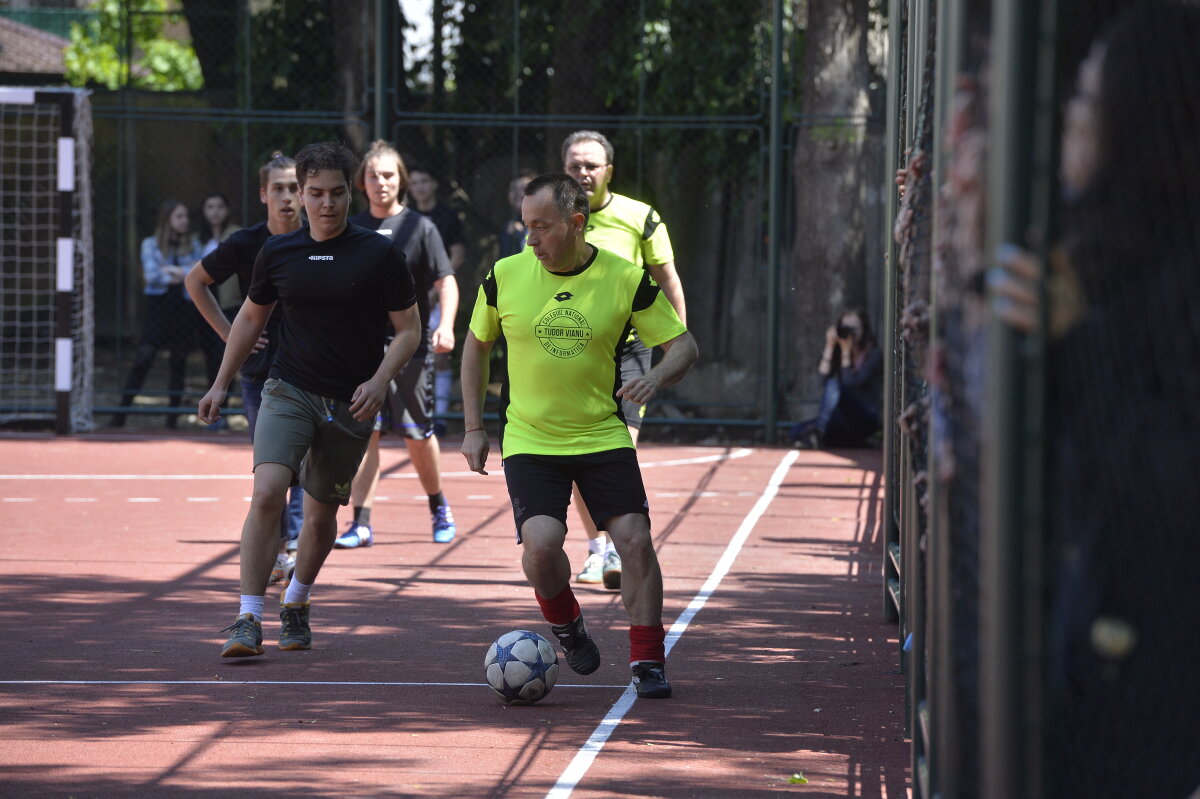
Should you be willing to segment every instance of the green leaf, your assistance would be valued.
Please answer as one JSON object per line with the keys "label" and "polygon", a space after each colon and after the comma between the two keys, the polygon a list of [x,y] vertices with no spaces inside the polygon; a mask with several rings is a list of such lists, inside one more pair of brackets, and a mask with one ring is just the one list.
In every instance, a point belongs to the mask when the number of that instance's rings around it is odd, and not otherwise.
{"label": "green leaf", "polygon": [[788,780],[788,784],[806,784],[809,782],[807,778],[806,779],[802,773],[794,773]]}

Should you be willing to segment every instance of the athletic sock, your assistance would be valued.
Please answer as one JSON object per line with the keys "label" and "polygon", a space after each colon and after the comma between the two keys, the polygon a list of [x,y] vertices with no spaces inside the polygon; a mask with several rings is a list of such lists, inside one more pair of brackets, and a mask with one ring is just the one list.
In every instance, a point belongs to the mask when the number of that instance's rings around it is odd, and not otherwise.
{"label": "athletic sock", "polygon": [[253,616],[256,621],[262,622],[265,597],[261,595],[256,596],[250,595],[240,595],[240,605],[239,616],[249,613]]}
{"label": "athletic sock", "polygon": [[535,596],[541,609],[544,619],[552,625],[561,625],[570,623],[580,616],[581,610],[569,584],[553,598],[546,598],[535,592]]}
{"label": "athletic sock", "polygon": [[370,506],[354,506],[354,523],[358,526],[370,526],[371,508]]}
{"label": "athletic sock", "polygon": [[440,491],[435,494],[429,494],[428,497],[429,505],[431,513],[436,512],[439,507],[447,504],[443,492]]}
{"label": "athletic sock", "polygon": [[614,545],[611,539],[608,539],[606,544],[604,548],[604,554],[606,558],[610,553],[615,554],[616,550]]}
{"label": "athletic sock", "polygon": [[602,534],[596,538],[588,540],[588,550],[589,554],[603,555],[605,550],[605,545],[608,537]]}
{"label": "athletic sock", "polygon": [[294,577],[289,583],[284,596],[284,604],[305,603],[309,602],[312,585],[302,583]]}
{"label": "athletic sock", "polygon": [[642,661],[661,663],[665,662],[665,630],[662,624],[652,626],[631,625],[629,632],[630,648],[630,664]]}

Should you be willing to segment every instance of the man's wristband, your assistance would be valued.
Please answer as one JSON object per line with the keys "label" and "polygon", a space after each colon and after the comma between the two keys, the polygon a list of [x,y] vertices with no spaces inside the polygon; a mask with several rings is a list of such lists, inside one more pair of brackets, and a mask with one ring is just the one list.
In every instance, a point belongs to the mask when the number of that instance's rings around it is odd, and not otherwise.
{"label": "man's wristband", "polygon": [[480,431],[484,428],[480,427],[475,427],[477,428],[472,428],[464,430],[464,434],[477,431]]}

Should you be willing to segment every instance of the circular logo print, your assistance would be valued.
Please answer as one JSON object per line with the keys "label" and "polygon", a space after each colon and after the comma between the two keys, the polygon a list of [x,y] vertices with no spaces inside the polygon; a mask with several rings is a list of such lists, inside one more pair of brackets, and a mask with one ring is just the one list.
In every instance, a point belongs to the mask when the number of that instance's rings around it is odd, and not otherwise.
{"label": "circular logo print", "polygon": [[583,315],[571,308],[557,308],[547,313],[535,327],[535,335],[548,353],[560,358],[572,358],[583,352],[592,336],[592,331]]}

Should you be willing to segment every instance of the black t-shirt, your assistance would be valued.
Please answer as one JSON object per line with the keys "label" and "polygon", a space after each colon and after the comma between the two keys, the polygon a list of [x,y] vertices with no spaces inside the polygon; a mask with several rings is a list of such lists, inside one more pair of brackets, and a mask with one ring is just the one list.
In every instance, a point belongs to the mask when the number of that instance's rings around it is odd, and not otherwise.
{"label": "black t-shirt", "polygon": [[389,237],[401,247],[414,281],[423,332],[422,341],[413,357],[423,357],[428,350],[429,340],[430,293],[436,281],[454,274],[439,232],[429,218],[406,207],[397,214],[384,218],[376,218],[367,210],[350,218],[349,222]]}
{"label": "black t-shirt", "polygon": [[349,401],[356,387],[374,375],[382,358],[389,312],[404,310],[417,302],[413,282],[400,248],[377,233],[351,224],[336,238],[315,242],[307,228],[269,239],[258,255],[248,296],[261,306],[279,301],[284,307],[279,349],[269,375],[324,397]]}
{"label": "black t-shirt", "polygon": [[[264,243],[272,236],[265,221],[249,228],[238,230],[202,259],[201,263],[215,284],[221,284],[230,278],[236,276],[240,295],[244,298],[249,288],[256,258]],[[258,382],[265,381],[277,350],[282,314],[282,310],[277,307],[269,319],[265,331],[269,345],[259,352],[252,352],[239,370],[245,379]]]}
{"label": "black t-shirt", "polygon": [[459,244],[465,245],[466,239],[462,223],[455,211],[444,205],[438,204],[428,211],[419,211],[425,216],[431,220],[437,228],[441,236],[447,252],[452,245]]}

